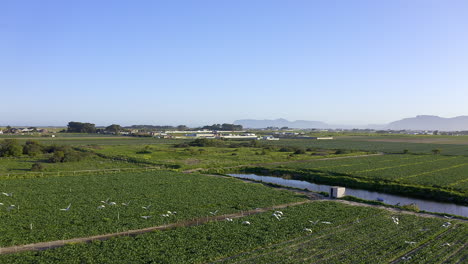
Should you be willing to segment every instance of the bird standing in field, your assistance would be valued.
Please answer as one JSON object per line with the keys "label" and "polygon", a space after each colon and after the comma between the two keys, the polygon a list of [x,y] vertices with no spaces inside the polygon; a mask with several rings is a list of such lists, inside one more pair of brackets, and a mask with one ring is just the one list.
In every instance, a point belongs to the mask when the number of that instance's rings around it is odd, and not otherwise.
{"label": "bird standing in field", "polygon": [[13,193],[10,193],[2,192],[2,194],[8,197],[12,197]]}

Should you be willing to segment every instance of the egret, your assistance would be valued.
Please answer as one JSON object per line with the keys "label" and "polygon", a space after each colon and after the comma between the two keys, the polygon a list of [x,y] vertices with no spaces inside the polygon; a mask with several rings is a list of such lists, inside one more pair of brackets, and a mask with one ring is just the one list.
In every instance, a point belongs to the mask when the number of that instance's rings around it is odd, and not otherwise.
{"label": "egret", "polygon": [[130,201],[126,203],[120,203],[124,206],[128,206],[130,202]]}
{"label": "egret", "polygon": [[5,205],[2,203],[0,203],[0,205]]}
{"label": "egret", "polygon": [[12,193],[10,193],[2,192],[3,195],[10,197],[14,194]]}
{"label": "egret", "polygon": [[217,209],[216,211],[212,212],[209,213],[212,215],[216,215],[218,211]]}
{"label": "egret", "polygon": [[394,223],[398,225],[399,224],[399,220],[398,217],[396,217],[392,216],[392,219]]}
{"label": "egret", "polygon": [[413,241],[412,241],[405,241],[405,243],[412,245],[417,243]]}
{"label": "egret", "polygon": [[451,246],[451,244],[447,242],[442,245],[443,246]]}
{"label": "egret", "polygon": [[117,204],[115,202],[111,202],[110,201],[109,205],[113,206]]}
{"label": "egret", "polygon": [[278,215],[283,216],[283,212],[281,211],[276,211],[273,213]]}
{"label": "egret", "polygon": [[451,219],[454,217],[452,216],[450,216],[450,217],[446,215],[444,215],[444,218]]}
{"label": "egret", "polygon": [[279,214],[275,214],[274,212],[273,216],[278,220],[281,220],[281,216]]}
{"label": "egret", "polygon": [[444,227],[448,228],[451,224],[450,222],[446,222],[441,226]]}
{"label": "egret", "polygon": [[242,224],[245,225],[249,225],[252,224],[248,221],[243,221]]}
{"label": "egret", "polygon": [[61,209],[59,210],[62,211],[69,211],[71,206],[71,202],[68,206],[68,207]]}
{"label": "egret", "polygon": [[109,202],[110,198],[108,198],[104,201],[101,201],[101,203],[103,203],[107,204]]}
{"label": "egret", "polygon": [[304,228],[304,231],[311,232],[313,232],[312,229],[308,228]]}
{"label": "egret", "polygon": [[332,224],[332,223],[327,221],[323,221],[320,223],[327,224]]}
{"label": "egret", "polygon": [[233,219],[231,218],[225,218],[225,220],[229,222],[233,222]]}
{"label": "egret", "polygon": [[143,209],[148,210],[150,209],[151,205],[147,205],[149,206],[142,206]]}
{"label": "egret", "polygon": [[152,217],[150,216],[141,216],[141,218],[146,219],[146,220]]}
{"label": "egret", "polygon": [[318,220],[314,221],[310,220],[308,220],[309,222],[315,225],[320,221]]}
{"label": "egret", "polygon": [[169,217],[171,215],[167,214],[163,214],[160,216],[165,217]]}
{"label": "egret", "polygon": [[105,205],[101,205],[97,207],[97,209],[101,209],[105,208]]}

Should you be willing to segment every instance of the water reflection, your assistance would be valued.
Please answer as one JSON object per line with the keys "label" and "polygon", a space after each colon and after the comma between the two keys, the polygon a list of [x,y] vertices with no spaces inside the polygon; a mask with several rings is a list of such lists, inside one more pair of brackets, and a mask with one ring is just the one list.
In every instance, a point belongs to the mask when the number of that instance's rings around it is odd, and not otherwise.
{"label": "water reflection", "polygon": [[[420,210],[457,215],[468,217],[468,207],[454,204],[437,202],[402,196],[388,194],[358,189],[346,188],[346,195],[354,196],[362,199],[371,200],[378,200],[391,205],[405,205],[414,203],[418,206]],[[228,174],[234,177],[248,179],[281,185],[284,186],[310,190],[316,192],[325,192],[329,193],[331,185],[321,185],[299,180],[289,180],[278,177],[266,176],[261,176],[253,174]]]}

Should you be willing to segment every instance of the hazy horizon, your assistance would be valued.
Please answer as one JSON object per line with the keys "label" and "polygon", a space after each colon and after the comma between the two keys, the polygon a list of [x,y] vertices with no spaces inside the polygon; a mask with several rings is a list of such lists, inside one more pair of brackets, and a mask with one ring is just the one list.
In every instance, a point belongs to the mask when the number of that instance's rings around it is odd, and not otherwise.
{"label": "hazy horizon", "polygon": [[468,2],[459,0],[449,1],[299,1],[289,2],[268,0],[224,2],[208,1],[141,1],[137,3],[124,1],[17,1],[3,2],[0,11],[0,88],[2,101],[0,105],[0,125],[63,126],[70,121],[92,122],[97,125],[122,124],[186,125],[195,126],[217,123],[229,123],[239,119],[275,119],[323,121],[329,124],[350,125],[384,124],[404,118],[425,115],[448,117],[467,115],[465,103],[468,98],[468,55],[467,51]]}

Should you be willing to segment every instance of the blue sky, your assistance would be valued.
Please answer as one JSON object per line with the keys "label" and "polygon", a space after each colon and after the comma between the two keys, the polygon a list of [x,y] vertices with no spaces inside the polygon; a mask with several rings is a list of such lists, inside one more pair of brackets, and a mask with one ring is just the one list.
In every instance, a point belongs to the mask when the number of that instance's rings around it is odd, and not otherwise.
{"label": "blue sky", "polygon": [[291,120],[319,120],[334,124],[378,124],[421,114],[430,114],[448,117],[467,115],[468,87],[468,1],[403,0],[399,1],[328,0],[304,1],[249,0],[223,1],[218,0],[168,1],[86,1],[20,1],[13,0],[0,2],[0,125],[65,125],[69,121],[93,122],[99,125],[120,124],[198,125],[232,121],[247,118],[262,119],[285,118]]}

